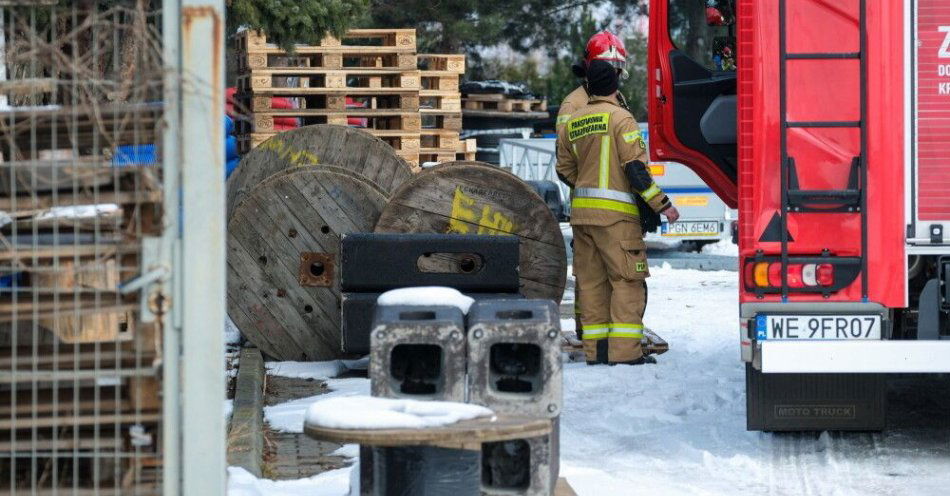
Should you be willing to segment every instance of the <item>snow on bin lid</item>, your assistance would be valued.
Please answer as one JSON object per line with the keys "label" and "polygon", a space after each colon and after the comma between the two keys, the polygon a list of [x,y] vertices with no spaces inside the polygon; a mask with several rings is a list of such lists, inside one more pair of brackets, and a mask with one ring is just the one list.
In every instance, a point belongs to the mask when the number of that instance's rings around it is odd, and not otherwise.
{"label": "snow on bin lid", "polygon": [[457,290],[449,287],[430,286],[426,287],[403,288],[389,291],[381,294],[377,300],[377,305],[384,306],[452,306],[460,309],[463,314],[467,314],[474,301],[474,299],[463,294]]}
{"label": "snow on bin lid", "polygon": [[442,401],[423,401],[407,399],[391,399],[362,396],[332,398],[315,402],[308,409],[305,419],[305,423],[312,426],[335,429],[418,429],[448,425],[464,420],[492,416],[494,411],[482,406]]}

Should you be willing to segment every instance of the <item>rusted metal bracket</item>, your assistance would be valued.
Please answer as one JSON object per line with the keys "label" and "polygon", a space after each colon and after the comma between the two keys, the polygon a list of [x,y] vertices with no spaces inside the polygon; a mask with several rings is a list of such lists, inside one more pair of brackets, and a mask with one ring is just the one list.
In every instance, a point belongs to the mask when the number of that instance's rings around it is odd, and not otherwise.
{"label": "rusted metal bracket", "polygon": [[306,252],[302,252],[300,256],[300,265],[298,275],[298,280],[300,285],[306,287],[329,287],[333,285],[336,262],[336,255],[327,253]]}

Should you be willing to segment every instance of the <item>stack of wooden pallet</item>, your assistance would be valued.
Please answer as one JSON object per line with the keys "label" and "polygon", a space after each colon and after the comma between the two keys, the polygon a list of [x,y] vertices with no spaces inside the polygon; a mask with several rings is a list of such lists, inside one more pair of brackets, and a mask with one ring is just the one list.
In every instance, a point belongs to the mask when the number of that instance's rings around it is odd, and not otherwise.
{"label": "stack of wooden pallet", "polygon": [[513,98],[504,94],[467,94],[463,101],[465,111],[477,111],[500,113],[539,112],[547,112],[547,101],[540,99],[525,99]]}
{"label": "stack of wooden pallet", "polygon": [[420,163],[454,161],[457,153],[466,144],[459,142],[459,133],[462,127],[461,116],[461,95],[459,91],[459,79],[465,71],[465,55],[447,55],[419,54],[418,59],[421,80],[420,99],[420,112],[422,116],[422,127],[420,157]]}
{"label": "stack of wooden pallet", "polygon": [[459,79],[465,68],[464,55],[417,55],[415,29],[359,29],[350,31],[341,39],[327,37],[317,46],[298,45],[292,54],[267,41],[266,35],[256,31],[244,31],[237,36],[238,66],[239,72],[236,101],[250,112],[250,118],[237,124],[241,151],[245,153],[280,131],[296,126],[327,123],[362,128],[390,144],[402,158],[415,165],[431,159],[442,161],[454,160],[460,148],[458,134],[461,129],[461,101],[458,87]]}
{"label": "stack of wooden pallet", "polygon": [[[138,293],[120,294],[118,286],[142,274],[143,237],[160,235],[162,191],[159,167],[151,153],[133,153],[160,140],[162,107],[154,104],[103,104],[95,108],[88,106],[17,107],[0,112],[0,212],[5,212],[0,231],[0,346],[0,448],[13,462],[0,468],[0,481],[12,488],[54,486],[141,488],[144,470],[158,463],[161,419],[161,329],[158,323],[141,323]],[[40,483],[30,465],[44,467]]]}

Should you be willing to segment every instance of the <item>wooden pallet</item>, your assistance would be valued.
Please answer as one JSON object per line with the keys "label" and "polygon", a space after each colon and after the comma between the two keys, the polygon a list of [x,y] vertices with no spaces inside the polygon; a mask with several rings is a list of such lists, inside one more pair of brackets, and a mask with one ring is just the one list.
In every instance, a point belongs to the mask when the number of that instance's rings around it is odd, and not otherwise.
{"label": "wooden pallet", "polygon": [[420,147],[422,151],[441,152],[452,154],[456,153],[460,143],[458,132],[450,131],[445,131],[431,132],[427,130],[423,130],[420,134]]}
{"label": "wooden pallet", "polygon": [[464,74],[466,67],[466,59],[465,55],[457,54],[417,54],[418,68],[423,71],[445,73]]}
{"label": "wooden pallet", "polygon": [[[295,45],[295,53],[306,53],[310,51],[366,49],[385,49],[412,52],[416,52],[416,29],[351,29],[341,39],[331,36],[325,36],[318,45]],[[283,52],[284,50],[272,43],[268,42],[266,34],[261,31],[246,30],[235,35],[236,47],[239,51],[254,52]]]}
{"label": "wooden pallet", "polygon": [[429,113],[439,114],[450,113],[459,113],[462,109],[462,103],[460,95],[456,93],[449,95],[441,93],[432,94],[429,92],[420,92],[419,103],[420,112],[424,114]]}
{"label": "wooden pallet", "polygon": [[271,69],[305,67],[321,68],[326,70],[361,69],[371,68],[410,71],[416,69],[417,59],[415,54],[369,48],[353,48],[348,50],[328,52],[301,47],[293,56],[289,55],[283,52],[277,51],[269,53],[240,52],[237,56],[238,71],[242,73],[252,72],[263,69]]}
{"label": "wooden pallet", "polygon": [[276,119],[285,118],[297,119],[298,125],[331,124],[363,128],[367,130],[384,131],[419,132],[421,128],[421,120],[418,113],[399,110],[392,111],[384,110],[360,110],[356,109],[342,112],[304,109],[299,109],[295,111],[285,111],[270,113],[255,113],[253,122],[239,121],[237,127],[237,132],[239,136],[247,134],[274,132]]}
{"label": "wooden pallet", "polygon": [[[279,113],[286,110],[291,113],[304,109],[341,111],[379,109],[392,110],[397,109],[415,112],[420,108],[419,91],[400,89],[392,91],[380,91],[380,89],[348,89],[344,92],[331,92],[298,88],[277,89],[256,91],[252,94],[240,94],[235,97],[236,104],[253,112]],[[273,101],[274,96],[288,99],[295,105],[294,109],[275,109]]]}
{"label": "wooden pallet", "polygon": [[462,130],[462,117],[460,112],[424,112],[421,116],[421,128],[423,132],[434,133],[440,131],[453,131],[457,133]]}
{"label": "wooden pallet", "polygon": [[467,110],[479,110],[509,112],[543,112],[547,110],[547,104],[546,100],[524,99],[512,99],[502,94],[471,94],[463,97],[463,108]]}
{"label": "wooden pallet", "polygon": [[94,107],[88,106],[67,107],[61,106],[37,107],[15,107],[9,110],[0,111],[0,144],[6,157],[30,156],[30,150],[69,149],[79,149],[96,146],[102,148],[128,144],[146,144],[159,142],[161,138],[163,111],[162,104],[105,104]]}
{"label": "wooden pallet", "polygon": [[453,74],[447,75],[439,73],[434,73],[427,71],[420,71],[420,90],[425,91],[436,91],[459,92],[459,80],[460,78],[458,74]]}
{"label": "wooden pallet", "polygon": [[[419,131],[388,130],[362,129],[364,131],[381,139],[394,148],[399,156],[404,157],[408,154],[417,153],[420,147]],[[255,148],[268,139],[280,133],[275,132],[263,132],[240,135],[238,138],[239,149],[241,153],[246,153]]]}
{"label": "wooden pallet", "polygon": [[254,70],[251,74],[238,76],[237,81],[237,89],[241,92],[275,92],[283,92],[293,89],[320,89],[330,91],[340,91],[366,89],[389,90],[419,90],[420,84],[420,71],[412,71],[364,69],[334,70],[303,68],[283,68]]}
{"label": "wooden pallet", "polygon": [[476,159],[477,145],[476,139],[469,139],[461,140],[458,141],[458,146],[456,149],[456,161],[473,161]]}

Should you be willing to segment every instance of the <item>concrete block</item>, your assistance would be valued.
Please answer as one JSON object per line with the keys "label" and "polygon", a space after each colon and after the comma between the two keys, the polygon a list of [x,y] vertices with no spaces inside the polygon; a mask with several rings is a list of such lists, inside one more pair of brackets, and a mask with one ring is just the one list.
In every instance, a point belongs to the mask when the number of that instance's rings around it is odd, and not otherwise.
{"label": "concrete block", "polygon": [[557,306],[551,300],[483,300],[475,303],[470,310],[468,317],[469,402],[489,407],[499,414],[554,418],[560,414],[562,405],[562,370],[560,338],[560,320]]}
{"label": "concrete block", "polygon": [[465,402],[466,345],[464,323],[464,316],[458,308],[441,306],[377,306],[371,337],[370,365],[369,370],[372,395],[378,397],[428,399]]}

